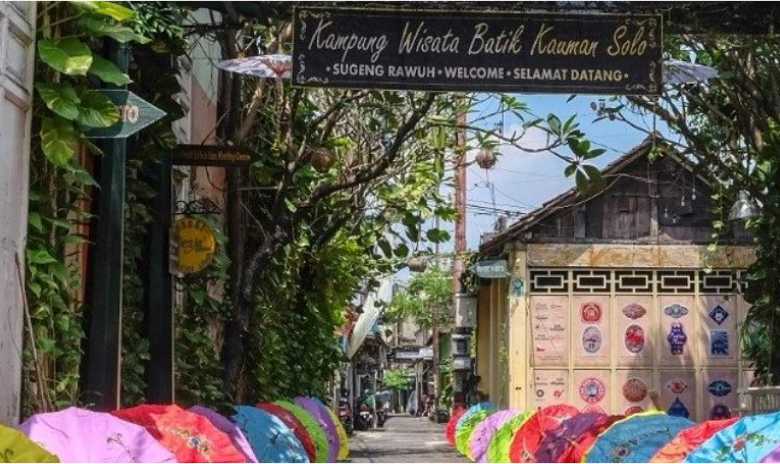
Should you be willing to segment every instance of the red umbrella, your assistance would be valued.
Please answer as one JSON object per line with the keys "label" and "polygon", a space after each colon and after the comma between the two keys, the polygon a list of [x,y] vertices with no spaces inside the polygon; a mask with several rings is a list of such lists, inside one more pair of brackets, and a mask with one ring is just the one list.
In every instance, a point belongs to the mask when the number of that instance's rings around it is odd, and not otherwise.
{"label": "red umbrella", "polygon": [[185,410],[175,405],[140,405],[135,407],[113,411],[112,414],[124,420],[134,423],[143,427],[166,448],[174,454],[178,462],[246,462],[246,457],[235,446],[228,435],[218,429],[205,417]]}
{"label": "red umbrella", "polygon": [[546,407],[540,410],[529,419],[516,433],[510,447],[510,458],[512,462],[534,462],[534,456],[538,448],[546,434],[557,428],[562,422],[580,413],[579,410],[572,406],[564,404],[559,404]]}
{"label": "red umbrella", "polygon": [[612,415],[610,416],[602,416],[601,420],[596,423],[590,428],[584,432],[575,440],[571,442],[563,454],[560,455],[557,462],[577,463],[582,462],[585,453],[589,450],[600,434],[609,428],[614,423],[625,418],[625,416],[619,415]]}
{"label": "red umbrella", "polygon": [[311,462],[316,462],[316,449],[313,440],[304,426],[293,414],[284,408],[276,404],[266,402],[262,403],[258,403],[257,407],[264,410],[269,413],[274,415],[278,418],[288,427],[292,430],[303,446]]}
{"label": "red umbrella", "polygon": [[455,435],[458,421],[464,413],[465,413],[466,409],[460,406],[453,409],[451,416],[446,428],[446,437],[449,443],[453,446],[455,446]]}

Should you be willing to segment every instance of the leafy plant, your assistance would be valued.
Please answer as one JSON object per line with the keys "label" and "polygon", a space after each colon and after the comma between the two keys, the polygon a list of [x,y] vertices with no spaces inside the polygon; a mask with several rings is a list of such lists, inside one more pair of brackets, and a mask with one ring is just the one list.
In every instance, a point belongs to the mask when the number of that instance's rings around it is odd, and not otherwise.
{"label": "leafy plant", "polygon": [[408,389],[411,387],[412,383],[413,374],[410,369],[404,368],[399,368],[397,369],[390,369],[385,371],[383,375],[383,383],[386,388],[399,391]]}

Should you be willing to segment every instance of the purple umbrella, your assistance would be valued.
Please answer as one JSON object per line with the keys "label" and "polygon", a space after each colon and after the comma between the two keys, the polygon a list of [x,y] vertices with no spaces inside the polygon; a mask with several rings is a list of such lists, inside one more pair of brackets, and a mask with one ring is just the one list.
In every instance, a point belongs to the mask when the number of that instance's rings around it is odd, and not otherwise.
{"label": "purple umbrella", "polygon": [[323,408],[322,403],[314,399],[300,396],[294,399],[294,402],[315,417],[327,436],[329,445],[328,462],[335,462],[337,461],[340,444],[337,429],[330,416]]}
{"label": "purple umbrella", "polygon": [[58,412],[33,415],[19,427],[29,438],[60,458],[60,462],[176,462],[175,456],[158,442],[145,428],[125,421],[107,413],[102,413],[71,407]]}
{"label": "purple umbrella", "polygon": [[596,412],[585,412],[577,415],[569,419],[565,420],[555,429],[545,436],[537,449],[535,456],[536,462],[557,462],[560,455],[565,452],[567,448],[583,434],[600,421],[603,421],[607,416],[604,414]]}
{"label": "purple umbrella", "polygon": [[490,415],[477,425],[472,432],[469,443],[469,449],[471,454],[471,458],[476,462],[487,462],[487,451],[490,441],[497,430],[503,425],[521,412],[520,410],[510,409],[496,412]]}
{"label": "purple umbrella", "polygon": [[197,414],[206,418],[218,429],[229,436],[234,445],[245,455],[249,462],[259,462],[254,453],[249,443],[239,427],[224,416],[209,408],[197,405],[189,408],[190,412]]}

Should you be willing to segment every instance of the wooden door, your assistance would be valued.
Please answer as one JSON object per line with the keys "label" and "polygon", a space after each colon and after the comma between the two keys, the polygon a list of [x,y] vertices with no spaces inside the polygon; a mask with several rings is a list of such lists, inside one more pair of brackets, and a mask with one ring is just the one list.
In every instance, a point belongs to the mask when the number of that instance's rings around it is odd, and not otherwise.
{"label": "wooden door", "polygon": [[21,371],[22,367],[22,342],[23,320],[22,298],[23,284],[20,280],[16,262],[16,255],[22,264],[26,235],[29,181],[29,164],[34,46],[34,32],[35,2],[0,2],[0,374],[0,423],[16,423],[19,418]]}

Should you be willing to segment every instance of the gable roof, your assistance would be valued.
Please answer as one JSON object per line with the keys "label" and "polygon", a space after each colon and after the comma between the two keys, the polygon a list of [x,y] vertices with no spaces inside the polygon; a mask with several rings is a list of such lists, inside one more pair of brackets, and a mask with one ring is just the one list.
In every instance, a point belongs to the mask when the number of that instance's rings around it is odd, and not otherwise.
{"label": "gable roof", "polygon": [[[570,206],[577,200],[584,202],[590,201],[605,193],[609,188],[603,190],[589,197],[581,194],[575,188],[571,188],[541,205],[541,206],[525,215],[505,230],[499,233],[480,245],[479,254],[484,255],[500,252],[500,248],[508,242],[516,239],[531,228],[563,207]],[[635,161],[649,154],[653,146],[653,139],[652,134],[624,155],[618,158],[601,170],[603,176],[608,177],[617,175]],[[696,165],[677,153],[673,150],[667,149],[664,155],[677,162],[688,171],[696,172]],[[705,183],[709,184],[708,180],[698,175]],[[660,145],[661,141],[656,139],[656,146]]]}

